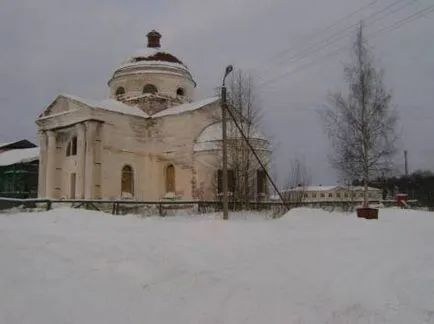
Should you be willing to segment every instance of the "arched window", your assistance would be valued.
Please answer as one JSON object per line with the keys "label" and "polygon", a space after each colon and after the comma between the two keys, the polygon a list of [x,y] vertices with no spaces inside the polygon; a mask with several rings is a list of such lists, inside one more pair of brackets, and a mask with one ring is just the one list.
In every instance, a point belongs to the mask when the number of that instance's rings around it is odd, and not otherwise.
{"label": "arched window", "polygon": [[124,87],[118,87],[115,94],[117,99],[118,99],[125,94],[125,90]]}
{"label": "arched window", "polygon": [[133,196],[134,194],[134,173],[132,167],[129,165],[125,165],[122,169],[121,186],[121,190],[122,196]]}
{"label": "arched window", "polygon": [[77,137],[75,136],[73,136],[69,142],[67,146],[66,155],[67,156],[73,156],[77,155]]}
{"label": "arched window", "polygon": [[267,178],[264,170],[258,168],[256,178],[257,176],[257,194],[264,195],[262,194],[266,194],[267,190]]}
{"label": "arched window", "polygon": [[177,95],[180,96],[184,96],[184,92],[185,93],[183,88],[178,88],[176,92]]}
{"label": "arched window", "polygon": [[[235,189],[235,183],[236,185],[235,179],[235,175],[233,170],[229,169],[227,170],[228,188],[228,192],[230,193],[234,193]],[[220,195],[223,191],[223,173],[221,169],[220,168],[217,172],[217,190]]]}
{"label": "arched window", "polygon": [[171,164],[166,167],[165,178],[166,193],[172,192],[170,193],[175,193],[175,167]]}
{"label": "arched window", "polygon": [[148,84],[144,86],[142,92],[144,94],[149,93],[154,94],[158,92],[157,88],[155,88],[157,87],[151,84]]}

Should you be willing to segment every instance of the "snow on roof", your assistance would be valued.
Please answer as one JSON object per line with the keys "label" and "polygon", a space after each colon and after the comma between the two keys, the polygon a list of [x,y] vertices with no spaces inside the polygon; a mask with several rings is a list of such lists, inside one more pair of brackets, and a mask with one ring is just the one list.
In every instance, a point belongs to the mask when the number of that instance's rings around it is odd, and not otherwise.
{"label": "snow on roof", "polygon": [[[306,191],[329,191],[341,189],[344,190],[363,190],[363,187],[357,186],[352,186],[346,187],[348,186],[333,185],[335,186],[302,186],[284,190],[284,192],[293,191],[297,191],[301,190]],[[368,187],[368,190],[379,190],[378,188]]]}
{"label": "snow on roof", "polygon": [[87,105],[94,108],[98,108],[114,112],[146,118],[149,118],[149,115],[144,112],[138,107],[134,106],[127,105],[119,101],[109,98],[97,101],[96,100],[84,99],[79,97],[66,94],[62,94],[62,96],[66,97],[73,100],[78,101]]}
{"label": "snow on roof", "polygon": [[329,191],[337,189],[340,186],[299,186],[297,187],[284,190],[283,191],[283,192],[296,191],[301,191],[299,190],[306,191]]}
{"label": "snow on roof", "polygon": [[141,57],[149,57],[154,55],[158,52],[166,52],[163,50],[160,49],[162,48],[147,47],[143,47],[145,48],[141,48],[132,53],[127,59],[123,61],[123,63],[127,63],[134,59],[134,58]]}
{"label": "snow on roof", "polygon": [[14,142],[8,142],[6,143],[0,143],[0,148],[2,148],[9,145],[13,143]]}
{"label": "snow on roof", "polygon": [[39,147],[34,147],[36,148],[18,149],[14,149],[10,150],[0,153],[0,166],[6,166],[15,164],[20,163],[26,163],[34,161],[39,159]]}
{"label": "snow on roof", "polygon": [[187,67],[186,66],[179,63],[163,61],[152,61],[142,60],[144,61],[130,62],[126,62],[122,63],[120,67],[116,69],[115,73],[119,72],[123,69],[130,67],[167,67],[178,68],[190,73]]}
{"label": "snow on roof", "polygon": [[11,142],[4,143],[0,143],[0,149],[5,147],[10,146],[10,149],[29,148],[35,147],[37,146],[33,143],[25,139],[21,140],[19,140]]}
{"label": "snow on roof", "polygon": [[[221,142],[222,138],[222,125],[219,121],[204,128],[196,140],[193,150],[196,152],[203,151],[220,149]],[[242,137],[236,126],[233,122],[227,122],[227,134],[228,138],[240,138]],[[267,141],[267,139],[261,132],[257,130],[253,130],[248,137],[251,139],[256,140]],[[267,150],[267,147],[260,147],[260,145],[255,145],[258,149],[262,149]]]}
{"label": "snow on roof", "polygon": [[306,186],[304,190],[311,191],[329,191],[341,188],[338,186],[308,186],[307,188]]}
{"label": "snow on roof", "polygon": [[[351,190],[364,190],[364,187],[362,186],[352,186],[348,188]],[[378,188],[372,187],[368,187],[368,190],[381,190]]]}
{"label": "snow on roof", "polygon": [[153,115],[152,114],[152,118],[156,118],[171,115],[175,115],[191,111],[193,111],[216,102],[219,101],[219,97],[212,97],[214,98],[203,99],[205,100],[196,101],[189,103],[187,103],[166,109],[160,112]]}

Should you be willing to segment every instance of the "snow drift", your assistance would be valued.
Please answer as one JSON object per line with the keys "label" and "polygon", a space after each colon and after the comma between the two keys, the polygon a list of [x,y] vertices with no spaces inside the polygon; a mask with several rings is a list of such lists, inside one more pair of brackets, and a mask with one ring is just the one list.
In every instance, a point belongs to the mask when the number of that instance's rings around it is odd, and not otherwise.
{"label": "snow drift", "polygon": [[332,213],[307,209],[292,210],[279,220],[267,220],[256,217],[238,217],[231,221],[221,221],[212,216],[205,216],[139,219],[133,216],[111,216],[95,212],[62,209],[36,214],[0,214],[0,323],[17,324],[105,323],[271,323],[434,323],[434,217],[431,213],[393,209],[380,211],[379,221],[358,220],[354,214]]}

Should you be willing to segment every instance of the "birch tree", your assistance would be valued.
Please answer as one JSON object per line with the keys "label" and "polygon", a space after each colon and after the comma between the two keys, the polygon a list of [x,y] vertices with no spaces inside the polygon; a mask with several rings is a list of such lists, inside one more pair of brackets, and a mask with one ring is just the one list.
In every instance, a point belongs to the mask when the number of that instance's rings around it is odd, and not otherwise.
{"label": "birch tree", "polygon": [[363,24],[360,24],[353,47],[353,58],[351,63],[345,66],[344,73],[348,88],[347,94],[337,92],[330,95],[331,106],[327,107],[323,113],[324,124],[326,133],[331,141],[332,146],[331,161],[334,168],[347,180],[362,179],[364,186],[364,207],[368,207],[368,184],[370,180],[389,169],[396,150],[396,134],[395,129],[398,118],[396,112],[391,106],[391,95],[385,87],[383,81],[383,71],[374,66],[374,60],[368,48],[363,32]]}

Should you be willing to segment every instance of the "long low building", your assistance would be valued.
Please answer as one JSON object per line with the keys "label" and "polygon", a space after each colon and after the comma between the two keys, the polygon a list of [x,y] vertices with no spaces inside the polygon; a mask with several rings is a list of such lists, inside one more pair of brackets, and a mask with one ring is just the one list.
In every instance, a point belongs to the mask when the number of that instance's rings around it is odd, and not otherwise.
{"label": "long low building", "polygon": [[[337,185],[335,186],[300,186],[284,190],[282,192],[283,197],[288,201],[293,202],[316,203],[317,202],[332,202],[336,201],[349,202],[355,201],[356,202],[363,201],[364,197],[364,187],[358,186],[341,186]],[[382,190],[378,188],[368,187],[368,199],[372,201],[378,201],[382,200]],[[276,196],[273,196],[272,199],[280,199]]]}

